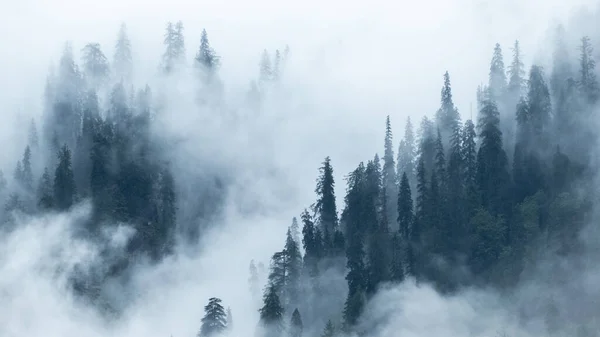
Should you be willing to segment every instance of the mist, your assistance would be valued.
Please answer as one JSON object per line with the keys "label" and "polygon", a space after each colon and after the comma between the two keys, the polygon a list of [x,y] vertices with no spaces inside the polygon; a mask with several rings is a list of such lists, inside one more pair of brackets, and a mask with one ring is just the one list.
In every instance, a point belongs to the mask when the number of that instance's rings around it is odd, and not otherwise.
{"label": "mist", "polygon": [[[5,5],[0,17],[0,106],[4,119],[0,131],[0,144],[6,144],[0,156],[0,167],[14,189],[11,175],[28,142],[27,127],[33,117],[40,130],[44,120],[44,90],[49,71],[57,65],[67,40],[72,45],[76,63],[80,63],[82,47],[96,41],[111,61],[120,23],[125,23],[132,46],[133,76],[130,84],[137,90],[150,85],[155,116],[149,130],[160,147],[158,159],[169,163],[178,195],[177,238],[172,254],[155,263],[142,259],[128,266],[124,279],[108,280],[102,288],[102,298],[120,310],[114,315],[98,310],[98,304],[73,292],[72,275],[95,275],[126,253],[128,240],[135,236],[130,223],[115,221],[93,239],[80,234],[82,226],[95,216],[88,198],[83,198],[68,210],[15,214],[0,238],[0,333],[4,336],[196,336],[209,298],[218,296],[233,313],[232,337],[255,334],[263,299],[253,297],[248,284],[250,259],[269,267],[270,256],[284,246],[287,226],[315,201],[315,180],[324,157],[332,157],[338,210],[342,211],[346,189],[344,178],[361,162],[383,152],[386,115],[391,117],[396,151],[408,116],[416,127],[423,116],[433,116],[439,107],[444,71],[450,72],[454,102],[463,120],[478,118],[476,88],[487,81],[494,44],[502,45],[507,61],[513,41],[519,39],[526,69],[536,62],[549,69],[552,61],[552,34],[557,22],[566,26],[572,60],[576,65],[578,38],[587,34],[598,47],[596,1],[474,1],[466,0],[390,3],[383,1],[361,3],[304,1],[300,3],[217,1],[194,4],[177,0],[168,3],[133,1],[64,1],[60,3],[25,0]],[[470,286],[448,295],[409,276],[402,284],[385,284],[369,299],[354,331],[344,333],[374,336],[546,336],[549,297],[558,309],[556,316],[562,333],[592,333],[598,326],[595,320],[598,270],[597,216],[593,210],[577,236],[583,243],[577,256],[566,256],[542,249],[518,284],[509,291]],[[219,80],[223,83],[222,104],[198,104],[196,93],[202,89],[191,66],[205,28],[220,59]],[[328,284],[330,303],[305,316],[317,316],[318,325],[304,327],[304,335],[320,336],[326,320],[340,321],[347,289],[344,271],[327,270],[320,280]],[[281,52],[290,47],[280,85],[267,91],[258,110],[246,100],[253,81],[258,81],[262,51]],[[166,79],[160,71],[165,25],[180,20],[184,23],[186,65]],[[97,90],[102,111],[108,110],[110,89]],[[40,179],[44,165],[39,154],[35,180]],[[268,282],[266,271],[260,273],[261,292]],[[198,239],[186,240],[191,231]],[[2,202],[10,197],[3,191]],[[595,173],[588,182],[596,183]]]}

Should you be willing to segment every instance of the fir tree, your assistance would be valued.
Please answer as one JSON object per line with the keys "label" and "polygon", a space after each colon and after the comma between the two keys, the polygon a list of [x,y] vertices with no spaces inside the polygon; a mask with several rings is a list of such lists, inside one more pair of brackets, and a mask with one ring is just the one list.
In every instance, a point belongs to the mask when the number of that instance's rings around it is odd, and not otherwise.
{"label": "fir tree", "polygon": [[225,331],[227,327],[227,316],[223,307],[221,303],[221,299],[212,297],[214,298],[210,298],[208,304],[204,308],[205,314],[202,319],[202,323],[201,328],[197,336],[200,337],[206,337],[217,336]]}
{"label": "fir tree", "polygon": [[444,142],[448,141],[449,137],[452,133],[459,125],[460,116],[454,104],[453,100],[449,73],[445,72],[444,77],[444,83],[441,92],[441,106],[436,115],[436,122],[441,131]]}
{"label": "fir tree", "polygon": [[415,138],[412,123],[409,116],[406,121],[404,139],[402,139],[398,150],[397,167],[397,181],[400,182],[402,175],[406,172],[412,190],[414,188],[416,183],[415,176],[415,163],[416,149]]}
{"label": "fir tree", "polygon": [[83,69],[87,79],[92,85],[92,87],[96,88],[102,85],[107,81],[110,71],[107,59],[101,49],[100,44],[96,43],[88,43],[83,49]]}
{"label": "fir tree", "polygon": [[334,337],[336,334],[335,326],[333,324],[331,320],[328,320],[325,327],[322,335],[320,336],[323,337]]}
{"label": "fir tree", "polygon": [[525,70],[524,65],[522,61],[522,57],[520,47],[518,39],[514,44],[513,49],[513,57],[510,65],[508,69],[508,90],[512,97],[512,99],[515,104],[524,92],[525,88]]}
{"label": "fir tree", "polygon": [[263,50],[260,63],[259,81],[261,85],[272,80],[273,74],[272,64],[268,53],[266,50]]}
{"label": "fir tree", "polygon": [[413,222],[413,203],[410,186],[408,180],[406,173],[404,173],[401,180],[398,198],[398,203],[397,207],[399,215],[397,220],[399,227],[399,231],[401,239],[407,241],[410,239],[410,232],[412,228]]}

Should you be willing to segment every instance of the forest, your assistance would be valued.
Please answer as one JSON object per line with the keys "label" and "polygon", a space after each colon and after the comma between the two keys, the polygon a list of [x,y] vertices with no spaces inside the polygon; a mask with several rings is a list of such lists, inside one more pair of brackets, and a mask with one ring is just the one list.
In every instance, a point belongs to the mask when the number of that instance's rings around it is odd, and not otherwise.
{"label": "forest", "polygon": [[[440,74],[441,91],[438,111],[417,121],[407,118],[394,139],[391,114],[381,125],[382,152],[360,162],[352,172],[344,172],[346,191],[340,206],[336,197],[335,153],[322,160],[314,187],[316,202],[301,209],[291,221],[280,251],[274,252],[266,267],[262,261],[250,261],[248,287],[260,316],[254,335],[268,337],[279,337],[368,335],[370,327],[361,320],[368,304],[382,288],[408,282],[430,285],[446,297],[470,288],[490,288],[507,295],[533,273],[540,258],[549,256],[568,257],[581,255],[580,233],[594,219],[597,196],[594,182],[598,165],[597,104],[600,97],[591,38],[580,37],[577,50],[570,50],[565,29],[559,25],[556,29],[551,66],[524,65],[519,40],[505,53],[499,43],[490,52],[489,81],[473,91],[477,101],[476,112],[465,121],[454,102],[450,73]],[[47,76],[42,118],[30,122],[27,141],[11,175],[1,174],[4,227],[13,231],[21,216],[67,211],[87,200],[92,203],[92,216],[75,233],[83,239],[102,243],[104,230],[125,223],[135,230],[122,254],[115,254],[107,244],[102,254],[111,257],[109,265],[94,266],[93,273],[73,273],[71,283],[73,292],[111,317],[117,317],[124,309],[107,298],[104,288],[114,282],[126,282],[132,268],[141,261],[154,265],[174,254],[176,245],[195,245],[218,215],[226,193],[225,175],[195,183],[193,193],[174,173],[168,151],[171,141],[152,130],[153,120],[163,112],[160,89],[133,86],[132,46],[125,24],[121,25],[111,62],[96,42],[81,48],[81,62],[77,61],[72,45],[67,43],[59,61]],[[221,60],[204,29],[192,66],[188,66],[182,21],[167,24],[159,70],[165,78],[182,71],[193,72],[203,88],[196,99],[198,105],[222,108],[224,84],[219,75]],[[247,105],[259,112],[267,94],[285,77],[285,65],[292,52],[287,46],[271,54],[264,50],[256,78],[248,88]],[[231,309],[225,306],[217,293],[206,302],[204,317],[198,323],[198,337],[212,337],[229,334],[234,321]],[[596,337],[590,316],[572,324],[560,324],[556,307],[549,297],[544,310],[547,333]],[[567,269],[559,261],[549,268],[558,283]]]}

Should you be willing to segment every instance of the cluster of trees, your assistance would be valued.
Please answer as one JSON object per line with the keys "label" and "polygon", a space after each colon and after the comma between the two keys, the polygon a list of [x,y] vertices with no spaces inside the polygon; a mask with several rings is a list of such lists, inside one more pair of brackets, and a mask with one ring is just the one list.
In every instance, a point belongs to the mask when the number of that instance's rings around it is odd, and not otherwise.
{"label": "cluster of trees", "polygon": [[[395,157],[390,117],[386,119],[383,159],[377,155],[348,174],[344,208],[338,213],[334,191],[334,178],[331,160],[327,157],[321,167],[316,189],[317,202],[301,214],[302,230],[295,217],[288,231],[283,251],[273,254],[260,312],[260,324],[270,336],[281,336],[286,326],[289,333],[296,336],[296,323],[304,319],[305,327],[312,327],[311,336],[325,325],[323,337],[346,331],[360,332],[360,317],[368,301],[382,285],[404,282],[407,278],[431,284],[443,293],[452,293],[466,286],[490,286],[505,290],[515,286],[540,252],[551,252],[564,255],[577,253],[576,235],[590,212],[594,191],[585,181],[592,180],[594,166],[591,152],[598,142],[590,122],[599,95],[590,40],[586,36],[580,40],[578,72],[570,62],[563,32],[559,27],[552,67],[548,73],[540,65],[532,65],[527,76],[518,41],[514,43],[511,63],[506,70],[501,47],[496,43],[490,67],[489,84],[477,88],[478,119],[462,121],[453,100],[449,73],[444,73],[440,107],[433,120],[424,116],[416,133],[409,117]],[[347,284],[346,303],[325,322],[312,317],[320,298],[329,294],[321,292],[319,284],[330,270],[344,271]]]}
{"label": "cluster of trees", "polygon": [[[111,62],[98,43],[90,43],[81,48],[81,62],[77,62],[73,47],[67,43],[57,65],[52,68],[47,78],[41,120],[31,120],[27,142],[11,178],[0,172],[0,186],[5,207],[2,215],[6,229],[16,225],[16,215],[67,211],[80,201],[91,200],[94,214],[79,227],[78,234],[89,240],[100,241],[105,237],[100,233],[123,222],[133,227],[135,232],[127,244],[125,253],[110,269],[100,265],[99,270],[109,270],[89,279],[77,279],[74,287],[85,294],[96,293],[106,277],[118,277],[134,261],[141,259],[157,262],[172,252],[177,240],[181,238],[193,243],[200,236],[198,217],[180,216],[178,178],[174,173],[174,161],[168,154],[171,143],[161,135],[153,132],[152,124],[162,109],[148,84],[137,89],[134,85],[134,65],[131,42],[124,23],[119,30]],[[193,70],[199,82],[198,102],[205,103],[218,91],[213,90],[221,85],[218,76],[221,59],[210,44],[206,30],[203,29],[198,50],[193,60]],[[165,80],[178,71],[187,71],[185,59],[186,50],[182,22],[168,23],[164,38],[165,49],[159,68],[159,78]],[[198,200],[186,201],[192,212],[217,212],[219,208],[213,206],[223,197],[207,187],[199,186],[190,197]],[[277,50],[273,63],[265,50],[258,70],[261,83],[272,82],[280,77],[283,59]],[[262,87],[255,86],[254,99],[260,98]],[[212,205],[208,207],[197,206],[204,203]],[[195,185],[204,184],[199,178]]]}

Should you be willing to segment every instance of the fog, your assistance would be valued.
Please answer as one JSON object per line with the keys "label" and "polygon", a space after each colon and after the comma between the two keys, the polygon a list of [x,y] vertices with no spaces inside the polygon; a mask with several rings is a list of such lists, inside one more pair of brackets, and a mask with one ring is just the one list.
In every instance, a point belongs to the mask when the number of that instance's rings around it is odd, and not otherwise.
{"label": "fog", "polygon": [[[282,248],[290,220],[314,202],[315,179],[324,157],[331,156],[335,174],[338,209],[343,208],[344,176],[359,163],[383,152],[384,118],[390,114],[396,146],[409,115],[416,126],[422,115],[433,115],[438,108],[443,72],[450,71],[455,102],[464,120],[477,115],[475,89],[487,81],[489,62],[495,42],[502,44],[506,60],[515,38],[521,42],[526,68],[536,61],[549,62],[549,29],[554,22],[563,22],[578,36],[584,33],[596,37],[592,20],[571,20],[582,16],[582,5],[595,14],[597,1],[443,0],[423,2],[331,2],[305,1],[289,4],[273,1],[137,1],[58,1],[24,0],[3,4],[0,19],[0,108],[3,118],[0,128],[0,144],[7,144],[0,154],[0,169],[11,173],[28,137],[21,126],[42,116],[44,87],[48,71],[59,59],[66,40],[71,42],[78,61],[80,49],[88,42],[99,42],[110,60],[120,22],[125,22],[132,42],[135,86],[149,84],[164,103],[164,113],[154,123],[152,131],[176,142],[169,152],[179,184],[190,176],[209,177],[217,171],[229,180],[222,216],[206,229],[192,251],[181,249],[156,266],[139,265],[132,271],[130,294],[113,294],[132,301],[122,316],[108,323],[93,307],[73,295],[67,285],[70,271],[101,261],[100,248],[73,236],[75,224],[90,215],[90,206],[84,202],[68,212],[17,218],[18,228],[0,238],[0,336],[164,336],[183,337],[197,334],[207,299],[216,296],[234,311],[234,337],[252,335],[258,321],[258,307],[248,290],[248,265],[251,259],[267,264],[272,253]],[[539,336],[544,315],[535,316],[524,328],[514,313],[525,305],[530,287],[550,287],[534,276],[509,299],[491,290],[470,290],[445,298],[427,285],[416,286],[412,280],[382,291],[370,302],[360,323],[373,337],[402,336],[492,336],[503,331],[513,336]],[[190,94],[197,88],[190,75],[180,74],[174,82],[162,82],[158,73],[165,24],[179,20],[184,22],[188,65],[195,55],[204,27],[223,63],[220,73],[230,115],[197,106]],[[258,79],[258,66],[263,49],[283,51],[287,44],[291,50],[280,95],[275,93],[259,116],[247,115],[244,98],[252,80]],[[129,234],[125,224],[105,234],[116,248],[121,247]],[[585,285],[595,284],[599,269],[588,265],[580,277]],[[584,290],[572,297],[582,299],[590,294]],[[575,305],[563,294],[565,308]],[[193,195],[192,186],[184,197]]]}

